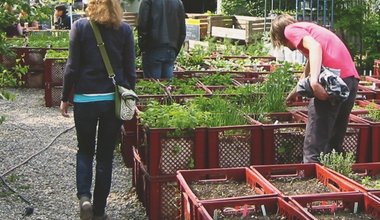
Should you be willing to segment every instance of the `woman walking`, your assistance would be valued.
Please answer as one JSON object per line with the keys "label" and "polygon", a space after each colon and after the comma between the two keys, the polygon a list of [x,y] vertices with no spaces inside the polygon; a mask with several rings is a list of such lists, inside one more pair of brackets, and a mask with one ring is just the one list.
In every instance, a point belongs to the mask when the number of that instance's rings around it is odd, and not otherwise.
{"label": "woman walking", "polygon": [[[107,200],[111,188],[113,153],[122,122],[115,117],[114,92],[114,84],[108,76],[103,60],[98,47],[89,19],[97,25],[101,34],[115,74],[116,83],[130,89],[134,89],[136,77],[135,68],[135,56],[133,36],[131,27],[122,21],[122,11],[119,0],[90,0],[86,9],[88,19],[80,19],[73,24],[70,34],[69,56],[64,75],[64,83],[60,108],[62,116],[68,117],[69,97],[73,90],[74,114],[78,145],[76,168],[77,195],[80,207],[80,218],[89,220],[110,219],[105,212]],[[95,182],[93,194],[91,190],[93,175],[92,170],[94,154],[96,155]]]}

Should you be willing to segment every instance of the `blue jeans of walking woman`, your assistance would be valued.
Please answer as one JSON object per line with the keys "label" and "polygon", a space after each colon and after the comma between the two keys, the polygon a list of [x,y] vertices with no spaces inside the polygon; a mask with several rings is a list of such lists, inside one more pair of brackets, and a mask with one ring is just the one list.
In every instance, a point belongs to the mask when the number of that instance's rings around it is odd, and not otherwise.
{"label": "blue jeans of walking woman", "polygon": [[74,104],[74,119],[76,128],[78,144],[76,173],[77,185],[77,194],[78,198],[83,196],[92,197],[91,188],[93,173],[93,161],[94,155],[96,155],[95,184],[93,195],[93,208],[94,214],[100,216],[104,214],[108,195],[110,191],[112,174],[113,153],[117,137],[119,133],[122,121],[115,117],[114,106],[114,101],[97,101],[99,102],[77,103]]}

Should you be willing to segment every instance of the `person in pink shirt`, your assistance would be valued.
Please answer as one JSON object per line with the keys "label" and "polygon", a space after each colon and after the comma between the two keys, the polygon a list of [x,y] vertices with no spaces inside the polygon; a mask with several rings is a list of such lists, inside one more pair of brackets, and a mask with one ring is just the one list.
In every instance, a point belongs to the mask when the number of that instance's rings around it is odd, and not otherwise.
{"label": "person in pink shirt", "polygon": [[[308,108],[308,121],[306,127],[304,144],[303,149],[303,163],[320,163],[319,158],[321,153],[325,154],[330,152],[334,149],[338,152],[343,152],[342,146],[348,123],[350,113],[354,104],[356,96],[358,84],[360,78],[356,69],[349,51],[339,37],[329,30],[316,24],[308,22],[298,22],[290,15],[283,14],[278,16],[272,21],[270,33],[273,46],[276,47],[285,46],[292,50],[299,50],[307,59],[304,73],[302,77],[309,76],[310,84],[315,97],[311,99]],[[350,93],[347,100],[335,105],[331,104],[328,100],[329,96],[320,83],[318,79],[322,66],[338,70],[340,71],[340,76],[347,85]],[[295,89],[287,96],[287,102],[291,101],[297,94]]]}

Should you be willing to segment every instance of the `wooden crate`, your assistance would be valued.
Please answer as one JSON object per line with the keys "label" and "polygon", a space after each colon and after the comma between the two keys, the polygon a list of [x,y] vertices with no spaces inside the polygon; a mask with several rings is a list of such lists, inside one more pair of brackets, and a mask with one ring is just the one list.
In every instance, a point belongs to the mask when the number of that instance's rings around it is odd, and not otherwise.
{"label": "wooden crate", "polygon": [[132,12],[124,12],[123,15],[123,20],[129,24],[129,25],[133,27],[137,27],[138,23],[138,13]]}
{"label": "wooden crate", "polygon": [[267,19],[259,17],[239,16],[213,16],[209,18],[209,22],[208,35],[210,36],[228,38],[242,40],[248,43],[254,39],[255,35],[259,35],[265,31],[269,31],[271,20],[271,18],[267,18]]}

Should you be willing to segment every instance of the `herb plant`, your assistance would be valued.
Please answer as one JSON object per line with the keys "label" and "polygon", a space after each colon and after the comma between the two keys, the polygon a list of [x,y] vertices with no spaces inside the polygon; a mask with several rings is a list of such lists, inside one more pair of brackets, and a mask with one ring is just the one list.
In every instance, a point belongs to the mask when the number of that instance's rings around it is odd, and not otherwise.
{"label": "herb plant", "polygon": [[347,152],[346,154],[337,152],[333,149],[331,153],[323,154],[322,152],[320,155],[320,162],[325,166],[346,176],[349,177],[353,175],[352,166],[355,162],[355,158],[353,152]]}

